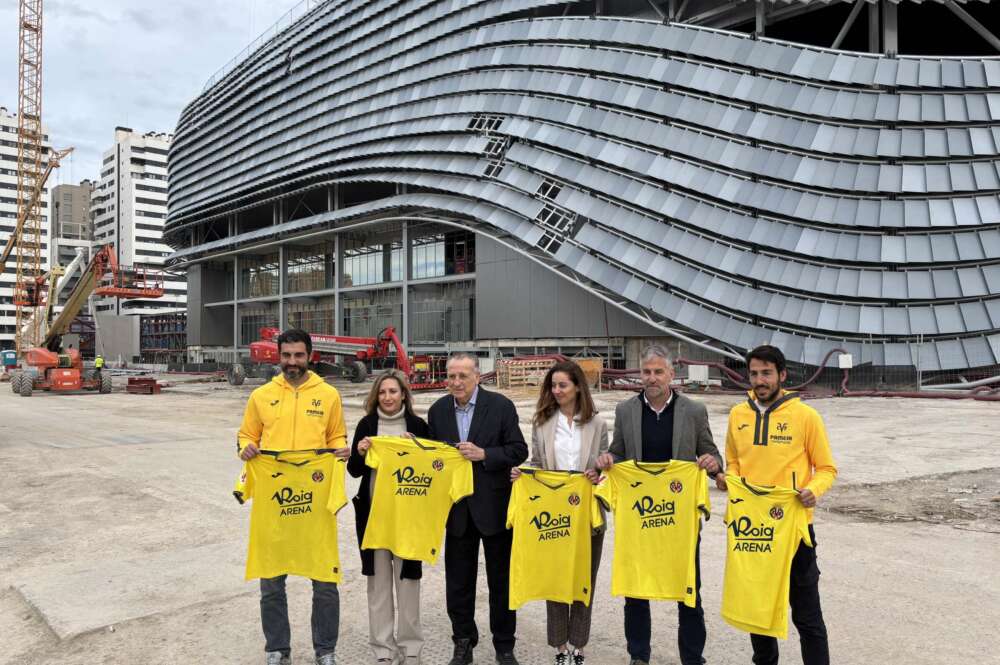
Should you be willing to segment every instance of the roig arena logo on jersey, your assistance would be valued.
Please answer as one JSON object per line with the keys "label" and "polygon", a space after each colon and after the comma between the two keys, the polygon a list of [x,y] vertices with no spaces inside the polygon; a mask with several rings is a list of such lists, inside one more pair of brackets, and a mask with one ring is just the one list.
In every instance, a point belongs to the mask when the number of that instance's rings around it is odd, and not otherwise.
{"label": "roig arena logo on jersey", "polygon": [[638,515],[641,521],[641,529],[654,528],[675,525],[675,501],[662,500],[657,503],[652,497],[647,495],[634,502],[632,508]]}
{"label": "roig arena logo on jersey", "polygon": [[280,516],[305,514],[312,512],[311,507],[314,492],[305,490],[299,491],[294,490],[290,487],[284,487],[273,494],[272,500],[276,502],[280,508]]}
{"label": "roig arena logo on jersey", "polygon": [[[735,542],[733,551],[750,552],[771,552],[774,538],[774,526],[767,526],[762,523],[755,526],[750,517],[744,515],[730,522],[729,527],[733,534]],[[771,511],[771,517],[776,520],[784,516],[780,508],[774,507]]]}
{"label": "roig arena logo on jersey", "polygon": [[570,536],[571,518],[568,514],[553,515],[546,511],[542,511],[529,521],[536,529],[538,536],[538,541],[557,539]]}
{"label": "roig arena logo on jersey", "polygon": [[396,495],[421,496],[427,496],[428,492],[433,480],[431,476],[417,473],[413,467],[408,466],[398,469],[393,472],[397,483]]}

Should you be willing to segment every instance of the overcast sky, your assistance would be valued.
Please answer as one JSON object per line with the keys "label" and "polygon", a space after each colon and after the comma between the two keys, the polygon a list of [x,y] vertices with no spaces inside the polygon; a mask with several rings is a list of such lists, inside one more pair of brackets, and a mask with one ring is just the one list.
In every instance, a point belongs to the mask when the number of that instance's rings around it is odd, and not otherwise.
{"label": "overcast sky", "polygon": [[[102,153],[112,146],[114,127],[122,125],[140,132],[156,131],[173,132],[181,109],[198,94],[209,77],[301,0],[44,0],[43,123],[55,148],[75,147],[75,152],[53,176],[54,184],[70,184],[98,176]],[[17,0],[0,0],[0,104],[15,114],[17,107]]]}

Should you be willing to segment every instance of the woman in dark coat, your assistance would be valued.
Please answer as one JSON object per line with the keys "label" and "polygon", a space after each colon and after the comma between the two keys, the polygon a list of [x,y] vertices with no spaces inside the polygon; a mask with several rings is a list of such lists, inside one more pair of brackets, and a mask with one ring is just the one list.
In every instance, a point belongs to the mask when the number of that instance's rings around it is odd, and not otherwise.
{"label": "woman in dark coat", "polygon": [[[415,665],[419,663],[423,640],[420,618],[420,581],[422,570],[420,562],[400,559],[387,550],[367,550],[361,549],[362,574],[366,576],[369,605],[370,643],[378,663]],[[370,511],[376,472],[365,464],[364,458],[371,444],[370,437],[378,435],[402,436],[408,433],[421,437],[428,437],[428,425],[413,412],[411,392],[406,378],[399,370],[389,369],[377,376],[365,404],[366,414],[357,425],[347,466],[350,475],[362,478],[358,494],[353,499],[356,515],[356,524],[359,547],[363,541]]]}

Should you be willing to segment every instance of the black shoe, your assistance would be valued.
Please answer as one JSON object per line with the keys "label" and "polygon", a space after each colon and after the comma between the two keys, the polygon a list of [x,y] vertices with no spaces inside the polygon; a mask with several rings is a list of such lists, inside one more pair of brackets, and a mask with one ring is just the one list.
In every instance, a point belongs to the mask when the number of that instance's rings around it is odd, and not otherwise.
{"label": "black shoe", "polygon": [[472,665],[473,661],[473,645],[471,639],[463,639],[455,641],[453,656],[447,665]]}
{"label": "black shoe", "polygon": [[520,665],[515,656],[513,652],[505,652],[501,653],[499,651],[496,655],[496,661],[498,665]]}

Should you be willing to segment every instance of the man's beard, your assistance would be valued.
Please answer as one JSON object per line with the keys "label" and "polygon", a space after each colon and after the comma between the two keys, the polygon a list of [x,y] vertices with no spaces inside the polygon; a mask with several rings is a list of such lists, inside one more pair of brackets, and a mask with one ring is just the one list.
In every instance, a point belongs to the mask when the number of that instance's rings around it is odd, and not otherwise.
{"label": "man's beard", "polygon": [[757,401],[763,403],[769,403],[774,401],[780,393],[781,389],[781,385],[780,384],[775,388],[768,394],[764,397],[760,397],[757,391],[758,389],[755,388],[755,395],[757,395]]}
{"label": "man's beard", "polygon": [[282,368],[282,371],[286,379],[296,379],[301,377],[305,373],[305,369],[297,365],[289,365]]}

